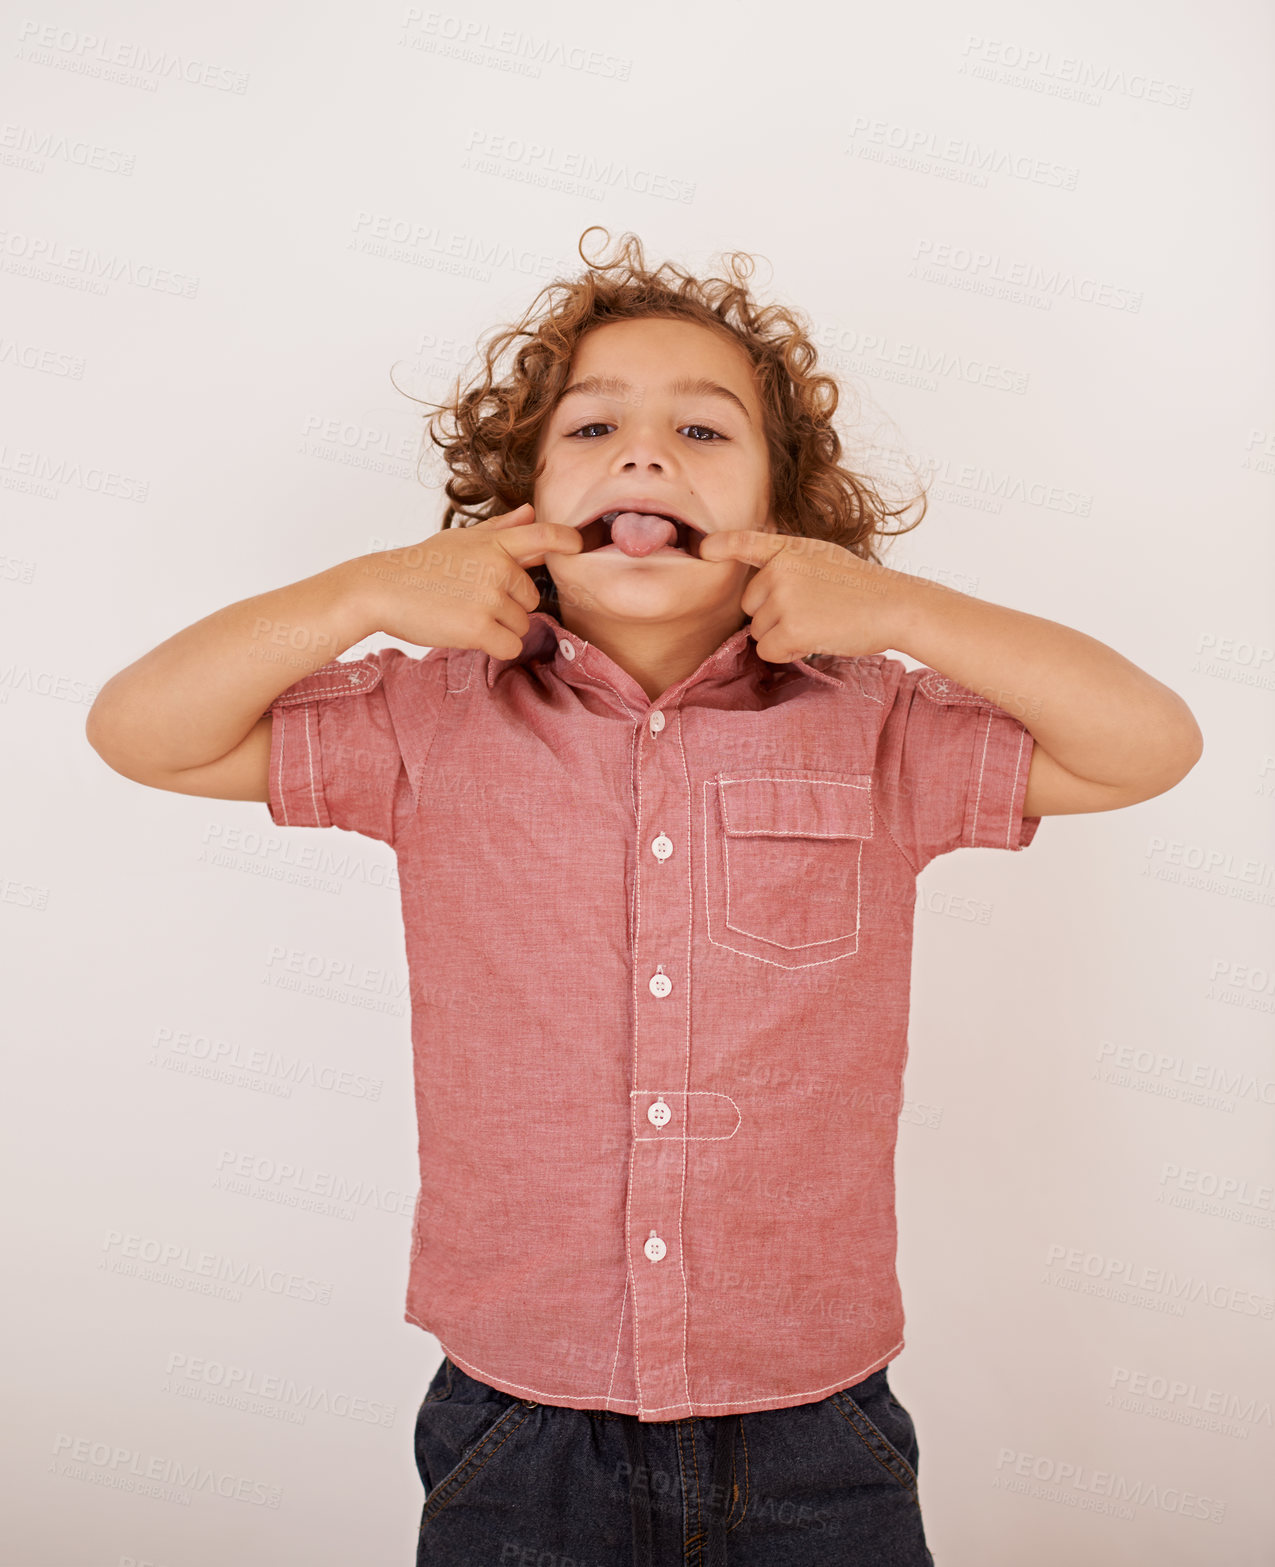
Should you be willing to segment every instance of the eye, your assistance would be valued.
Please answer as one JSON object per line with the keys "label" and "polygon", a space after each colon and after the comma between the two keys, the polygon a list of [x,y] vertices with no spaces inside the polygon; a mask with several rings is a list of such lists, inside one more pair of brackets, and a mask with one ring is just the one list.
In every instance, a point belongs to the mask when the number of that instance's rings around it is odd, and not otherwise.
{"label": "eye", "polygon": [[[586,431],[615,428],[604,422],[591,422],[567,433],[569,438],[586,436]],[[716,441],[724,441],[729,439],[710,427],[702,424],[683,425],[683,429],[704,431]],[[696,444],[712,444],[714,441],[705,441],[693,438]]]}

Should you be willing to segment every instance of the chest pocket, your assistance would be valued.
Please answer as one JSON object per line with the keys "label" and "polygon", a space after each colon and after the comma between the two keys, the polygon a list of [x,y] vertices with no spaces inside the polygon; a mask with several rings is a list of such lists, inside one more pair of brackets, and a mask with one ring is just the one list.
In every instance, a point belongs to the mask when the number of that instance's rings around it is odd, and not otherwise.
{"label": "chest pocket", "polygon": [[704,785],[707,930],[710,942],[758,960],[793,969],[843,959],[857,953],[860,933],[862,851],[873,830],[871,775],[814,776],[771,768],[762,776],[719,774]]}

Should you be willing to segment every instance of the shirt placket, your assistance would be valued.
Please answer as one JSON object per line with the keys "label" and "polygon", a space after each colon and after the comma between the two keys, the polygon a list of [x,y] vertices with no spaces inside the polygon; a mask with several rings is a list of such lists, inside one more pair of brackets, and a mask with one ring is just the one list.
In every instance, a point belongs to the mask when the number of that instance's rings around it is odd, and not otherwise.
{"label": "shirt placket", "polygon": [[634,1306],[635,1375],[639,1410],[653,1419],[671,1419],[688,1406],[685,1363],[686,1293],[682,1247],[689,1107],[687,1045],[690,1035],[690,949],[691,896],[688,787],[664,709],[652,707],[638,732],[636,897],[638,913],[633,950],[635,993],[631,1109],[632,1141],[628,1198],[628,1254]]}

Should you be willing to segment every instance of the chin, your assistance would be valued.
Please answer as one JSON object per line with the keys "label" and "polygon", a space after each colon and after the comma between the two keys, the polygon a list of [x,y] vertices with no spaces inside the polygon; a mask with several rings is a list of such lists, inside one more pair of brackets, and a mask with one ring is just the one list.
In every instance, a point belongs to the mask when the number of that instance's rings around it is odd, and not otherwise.
{"label": "chin", "polygon": [[639,582],[636,572],[630,580],[588,584],[557,583],[559,601],[562,605],[589,613],[598,613],[633,618],[659,619],[673,613],[684,613],[696,607],[694,595],[684,586],[658,582],[652,574]]}

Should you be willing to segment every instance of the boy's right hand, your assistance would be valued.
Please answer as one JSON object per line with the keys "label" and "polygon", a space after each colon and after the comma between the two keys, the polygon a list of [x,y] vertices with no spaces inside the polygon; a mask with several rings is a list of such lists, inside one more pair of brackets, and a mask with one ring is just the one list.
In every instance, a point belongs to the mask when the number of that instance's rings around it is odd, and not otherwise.
{"label": "boy's right hand", "polygon": [[471,525],[445,528],[416,546],[370,553],[356,563],[358,589],[376,629],[398,639],[423,646],[481,650],[498,659],[517,658],[541,595],[525,567],[543,565],[547,553],[577,554],[583,547],[580,531],[567,525],[536,522],[532,505],[527,502],[511,512]]}

